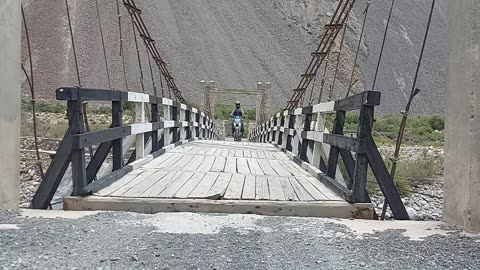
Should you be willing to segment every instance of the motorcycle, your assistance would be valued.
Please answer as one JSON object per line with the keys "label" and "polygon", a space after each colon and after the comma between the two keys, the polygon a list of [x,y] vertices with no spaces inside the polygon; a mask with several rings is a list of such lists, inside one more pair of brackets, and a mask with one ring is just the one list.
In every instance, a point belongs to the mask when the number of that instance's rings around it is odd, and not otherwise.
{"label": "motorcycle", "polygon": [[243,135],[242,132],[242,119],[240,116],[236,116],[233,118],[234,128],[234,134],[233,132],[234,141],[241,141]]}

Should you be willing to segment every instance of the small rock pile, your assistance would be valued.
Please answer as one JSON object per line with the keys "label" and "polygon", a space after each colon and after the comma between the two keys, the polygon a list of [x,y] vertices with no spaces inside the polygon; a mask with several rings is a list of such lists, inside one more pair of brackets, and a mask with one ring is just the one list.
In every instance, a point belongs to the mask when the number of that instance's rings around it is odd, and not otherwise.
{"label": "small rock pile", "polygon": [[[411,219],[421,221],[437,221],[442,219],[443,201],[443,183],[439,181],[428,185],[420,185],[413,188],[413,192],[410,196],[402,198],[402,200]],[[378,214],[382,211],[384,200],[382,193],[371,196],[372,201]],[[386,213],[386,219],[392,219],[393,215],[390,209]]]}

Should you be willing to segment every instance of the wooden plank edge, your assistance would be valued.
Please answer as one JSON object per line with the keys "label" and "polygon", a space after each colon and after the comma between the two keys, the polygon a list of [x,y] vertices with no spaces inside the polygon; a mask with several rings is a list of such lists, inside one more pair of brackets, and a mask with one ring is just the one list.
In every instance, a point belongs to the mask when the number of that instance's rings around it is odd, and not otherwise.
{"label": "wooden plank edge", "polygon": [[352,204],[340,201],[326,202],[274,201],[232,200],[185,199],[140,198],[111,197],[90,196],[86,197],[65,197],[64,202],[64,210],[84,211],[89,210],[118,211],[135,212],[140,213],[153,214],[163,212],[178,212],[211,213],[246,214],[254,214],[270,216],[288,216],[311,217],[349,218],[364,219],[373,219],[373,204]]}

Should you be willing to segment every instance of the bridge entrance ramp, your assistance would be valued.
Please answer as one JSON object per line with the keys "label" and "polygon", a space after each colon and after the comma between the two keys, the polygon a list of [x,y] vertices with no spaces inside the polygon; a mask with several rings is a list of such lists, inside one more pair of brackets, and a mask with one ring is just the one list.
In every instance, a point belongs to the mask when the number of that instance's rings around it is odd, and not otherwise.
{"label": "bridge entrance ramp", "polygon": [[69,210],[101,210],[128,211],[144,213],[171,212],[190,212],[223,213],[327,217],[352,218],[373,218],[373,204],[353,204],[345,201],[282,152],[271,144],[247,142],[209,141],[202,140],[188,143],[171,149],[162,155],[135,169],[118,180],[86,197],[67,197],[64,201],[64,209]]}

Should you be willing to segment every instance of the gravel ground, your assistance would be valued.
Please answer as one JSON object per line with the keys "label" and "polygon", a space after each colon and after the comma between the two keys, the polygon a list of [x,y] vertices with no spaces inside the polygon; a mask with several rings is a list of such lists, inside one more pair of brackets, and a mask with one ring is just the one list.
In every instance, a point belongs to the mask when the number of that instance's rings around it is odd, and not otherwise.
{"label": "gravel ground", "polygon": [[[50,211],[42,214],[51,218],[19,217],[14,213],[0,213],[0,266],[4,269],[290,269],[477,269],[480,265],[479,238],[470,237],[458,232],[439,229],[440,223],[385,222],[361,221],[308,218],[265,217],[250,215],[208,215],[181,213],[146,215],[123,213],[89,213],[88,217],[76,212],[62,212],[58,213]],[[38,216],[38,212],[26,212],[30,216]]]}

